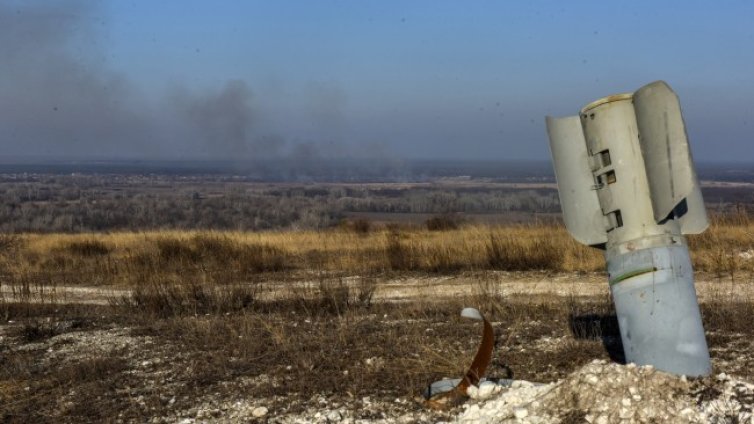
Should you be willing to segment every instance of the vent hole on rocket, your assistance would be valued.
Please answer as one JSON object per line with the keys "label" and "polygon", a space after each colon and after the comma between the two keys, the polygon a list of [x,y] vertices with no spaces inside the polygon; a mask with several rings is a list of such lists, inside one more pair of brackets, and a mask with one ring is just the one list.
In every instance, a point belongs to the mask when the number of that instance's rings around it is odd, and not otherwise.
{"label": "vent hole on rocket", "polygon": [[610,155],[609,150],[604,150],[600,152],[599,152],[601,163],[603,167],[605,167],[611,165],[611,159]]}
{"label": "vent hole on rocket", "polygon": [[600,175],[599,178],[601,185],[605,185],[614,184],[616,181],[616,176],[614,171],[609,171],[605,173]]}
{"label": "vent hole on rocket", "polygon": [[620,210],[615,210],[607,215],[609,223],[609,227],[606,232],[609,232],[615,229],[623,226],[622,214]]}

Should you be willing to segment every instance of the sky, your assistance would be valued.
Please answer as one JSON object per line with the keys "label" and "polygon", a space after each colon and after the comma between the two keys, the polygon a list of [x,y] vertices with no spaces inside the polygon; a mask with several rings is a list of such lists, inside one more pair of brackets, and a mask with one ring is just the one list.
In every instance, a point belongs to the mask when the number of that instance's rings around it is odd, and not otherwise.
{"label": "sky", "polygon": [[329,158],[393,158],[547,160],[549,155],[544,116],[571,116],[590,101],[611,94],[632,91],[659,78],[668,82],[680,97],[694,158],[706,161],[753,161],[754,121],[754,2],[640,1],[625,2],[585,1],[349,1],[45,0],[0,0],[0,157],[204,159]]}

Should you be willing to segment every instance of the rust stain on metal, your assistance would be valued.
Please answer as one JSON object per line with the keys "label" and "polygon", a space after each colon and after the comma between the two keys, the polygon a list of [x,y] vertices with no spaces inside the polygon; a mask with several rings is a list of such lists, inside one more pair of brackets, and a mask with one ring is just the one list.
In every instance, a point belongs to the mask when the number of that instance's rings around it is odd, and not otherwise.
{"label": "rust stain on metal", "polygon": [[458,389],[465,393],[467,388],[471,385],[478,385],[481,378],[483,377],[488,366],[491,361],[494,344],[494,332],[491,325],[487,319],[483,318],[484,327],[482,340],[472,363]]}

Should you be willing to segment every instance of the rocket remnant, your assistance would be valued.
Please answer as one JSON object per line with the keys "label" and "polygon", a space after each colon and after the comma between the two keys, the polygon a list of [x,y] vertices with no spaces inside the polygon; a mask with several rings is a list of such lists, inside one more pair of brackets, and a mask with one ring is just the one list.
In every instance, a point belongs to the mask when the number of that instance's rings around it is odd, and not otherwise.
{"label": "rocket remnant", "polygon": [[627,361],[678,374],[697,376],[710,374],[711,367],[693,280],[693,273],[684,234],[696,234],[706,230],[708,222],[687,138],[678,98],[666,83],[659,81],[646,85],[634,93],[609,96],[586,105],[578,116],[546,119],[551,149],[565,224],[572,236],[581,243],[605,250],[610,286],[616,308],[622,340]]}
{"label": "rocket remnant", "polygon": [[483,329],[482,338],[476,354],[469,368],[464,377],[460,379],[444,380],[437,381],[431,384],[424,393],[425,403],[429,408],[442,409],[457,404],[467,398],[467,390],[470,386],[479,384],[482,379],[491,360],[494,346],[494,332],[490,322],[476,309],[467,307],[461,311],[461,317],[477,320],[483,322]]}

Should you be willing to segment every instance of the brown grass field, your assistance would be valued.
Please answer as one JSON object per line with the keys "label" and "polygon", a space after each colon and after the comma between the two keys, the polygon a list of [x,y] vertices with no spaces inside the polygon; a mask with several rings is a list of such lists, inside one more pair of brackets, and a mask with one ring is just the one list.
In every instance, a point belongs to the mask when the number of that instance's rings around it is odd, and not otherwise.
{"label": "brown grass field", "polygon": [[[429,412],[414,400],[427,383],[439,378],[461,376],[477,345],[479,328],[457,317],[462,306],[476,306],[493,321],[498,341],[490,375],[552,382],[595,358],[621,360],[621,350],[611,301],[602,274],[605,262],[600,252],[575,243],[561,226],[550,224],[506,226],[463,225],[450,229],[386,228],[354,222],[333,230],[256,233],[222,232],[160,232],[91,234],[3,235],[0,240],[0,422],[171,422],[183,419],[229,420],[234,410],[264,406],[270,411],[262,420],[285,423],[316,410],[323,402],[348,407],[360,419],[390,418],[407,414],[419,422],[447,418],[449,412]],[[754,330],[750,325],[754,304],[754,226],[745,215],[716,220],[705,234],[688,238],[696,271],[711,284],[701,306],[716,371],[752,378],[750,364]],[[387,283],[413,279],[428,281],[443,279],[471,286],[462,295],[410,296],[400,301],[382,301],[373,295]],[[585,282],[597,288],[585,295],[569,288],[564,292],[530,292],[523,283],[517,293],[498,290],[508,278],[535,275],[553,285]],[[61,295],[74,288],[112,291],[104,305],[79,302]]]}
{"label": "brown grass field", "polygon": [[[326,273],[332,275],[369,275],[395,272],[446,273],[483,270],[573,272],[601,272],[605,265],[600,251],[582,245],[573,240],[561,225],[544,223],[503,226],[469,225],[435,231],[415,227],[395,228],[375,228],[356,222],[333,230],[273,232],[225,232],[167,231],[90,234],[45,234],[5,235],[0,240],[1,257],[0,268],[7,284],[41,284],[30,279],[55,280],[58,285],[122,285],[134,287],[143,283],[145,274],[184,274],[202,278],[209,283],[245,282],[252,275],[276,273],[276,278],[285,278],[289,273],[302,272]],[[745,217],[717,218],[704,234],[688,237],[695,270],[720,275],[754,270],[754,262],[746,259],[754,247],[754,226]]]}

